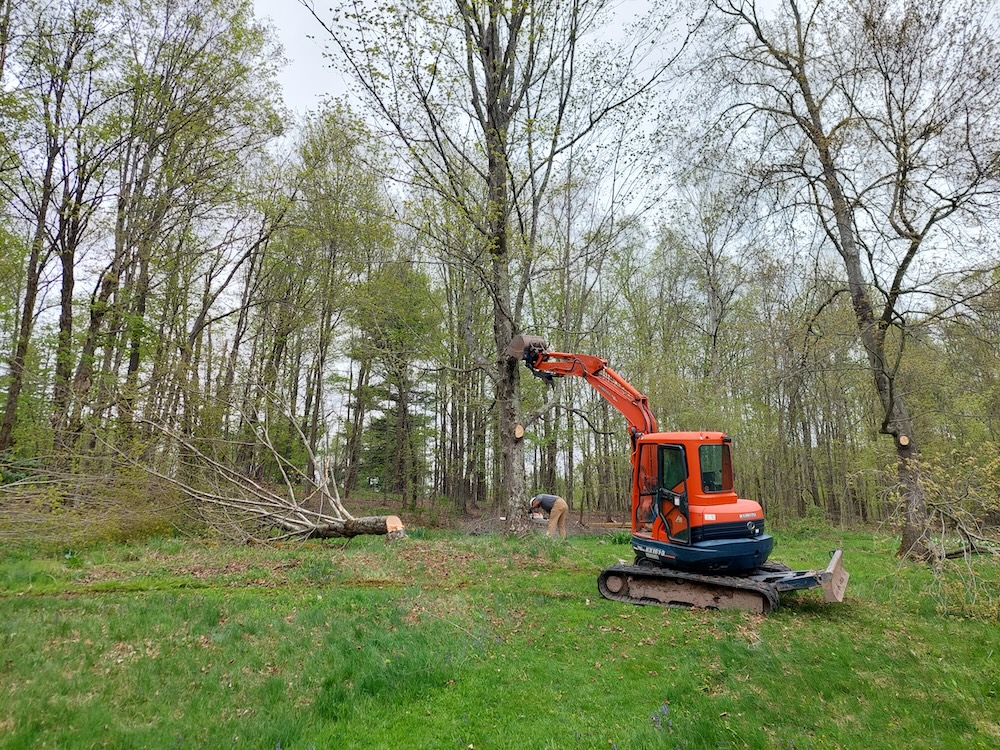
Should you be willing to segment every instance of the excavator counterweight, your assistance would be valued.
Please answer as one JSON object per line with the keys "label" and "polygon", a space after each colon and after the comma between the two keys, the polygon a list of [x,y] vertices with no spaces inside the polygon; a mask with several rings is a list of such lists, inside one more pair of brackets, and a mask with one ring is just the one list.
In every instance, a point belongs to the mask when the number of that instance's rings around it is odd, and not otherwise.
{"label": "excavator counterweight", "polygon": [[646,396],[610,367],[607,360],[591,355],[550,351],[544,337],[520,334],[511,341],[506,355],[521,360],[531,372],[551,384],[557,377],[580,376],[626,418],[631,446],[631,529],[635,564],[614,566],[601,572],[598,582],[599,592],[608,599],[644,604],[741,609],[764,613],[778,606],[780,592],[822,587],[827,601],[842,601],[848,578],[839,549],[825,570],[793,571],[781,564],[767,561],[775,540],[765,532],[763,509],[757,502],[739,497],[734,488],[730,437],[722,432],[660,432]]}

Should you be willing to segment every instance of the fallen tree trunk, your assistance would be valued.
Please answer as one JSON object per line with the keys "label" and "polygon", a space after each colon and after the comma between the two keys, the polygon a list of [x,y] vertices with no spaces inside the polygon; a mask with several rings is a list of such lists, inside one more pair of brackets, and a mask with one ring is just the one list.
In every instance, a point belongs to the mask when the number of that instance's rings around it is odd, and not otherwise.
{"label": "fallen tree trunk", "polygon": [[[398,516],[371,516],[341,520],[332,520],[326,523],[316,525],[304,533],[305,538],[315,537],[320,538],[350,538],[361,535],[386,535],[390,541],[402,537],[404,532],[404,527]],[[294,530],[288,527],[289,532]]]}

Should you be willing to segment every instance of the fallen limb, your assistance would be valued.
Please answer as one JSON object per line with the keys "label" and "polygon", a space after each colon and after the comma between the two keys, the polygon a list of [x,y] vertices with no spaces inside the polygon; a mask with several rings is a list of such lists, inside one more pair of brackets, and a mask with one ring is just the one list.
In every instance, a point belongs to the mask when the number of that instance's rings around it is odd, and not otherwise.
{"label": "fallen limb", "polygon": [[391,515],[389,516],[372,516],[343,520],[334,520],[325,524],[314,526],[305,537],[332,538],[349,538],[361,535],[386,535],[392,540],[402,535],[405,527],[397,516]]}
{"label": "fallen limb", "polygon": [[945,553],[944,557],[947,559],[954,559],[968,557],[974,555],[987,555],[1000,556],[1000,548],[996,547],[979,545],[980,544],[971,544],[959,549],[950,551]]}

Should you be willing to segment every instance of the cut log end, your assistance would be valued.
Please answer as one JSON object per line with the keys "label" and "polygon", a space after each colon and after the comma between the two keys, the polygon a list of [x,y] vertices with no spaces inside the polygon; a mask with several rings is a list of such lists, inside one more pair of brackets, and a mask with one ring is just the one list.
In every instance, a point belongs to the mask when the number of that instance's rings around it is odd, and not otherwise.
{"label": "cut log end", "polygon": [[401,521],[397,516],[392,515],[385,517],[386,533],[386,541],[389,542],[400,540],[406,537],[405,527]]}

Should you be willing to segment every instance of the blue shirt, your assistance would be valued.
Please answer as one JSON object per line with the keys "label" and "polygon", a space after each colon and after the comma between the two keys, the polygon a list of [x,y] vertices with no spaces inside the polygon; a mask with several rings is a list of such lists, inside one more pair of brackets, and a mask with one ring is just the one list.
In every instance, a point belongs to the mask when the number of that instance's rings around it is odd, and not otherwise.
{"label": "blue shirt", "polygon": [[560,499],[559,496],[542,493],[544,494],[539,494],[533,497],[531,501],[531,506],[534,507],[536,503],[547,513],[551,512],[555,502]]}

